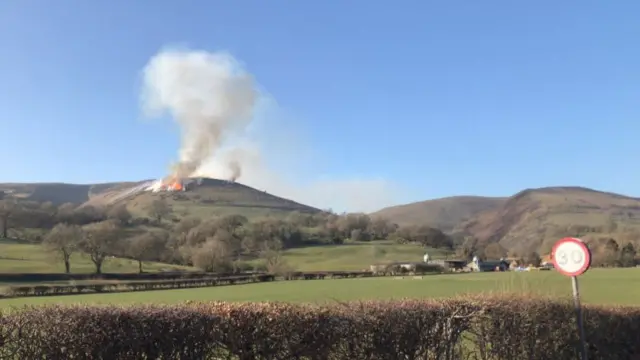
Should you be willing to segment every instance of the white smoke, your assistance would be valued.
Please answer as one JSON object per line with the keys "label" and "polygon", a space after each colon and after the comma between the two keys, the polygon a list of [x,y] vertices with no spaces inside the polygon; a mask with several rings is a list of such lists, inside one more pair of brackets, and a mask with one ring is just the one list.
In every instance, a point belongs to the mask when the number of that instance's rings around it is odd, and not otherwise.
{"label": "white smoke", "polygon": [[[200,51],[165,50],[152,57],[144,69],[142,99],[145,115],[152,117],[158,117],[168,113],[180,126],[182,139],[178,162],[173,165],[170,177],[175,180],[188,177],[198,170],[204,161],[214,156],[229,134],[243,131],[251,120],[257,96],[252,77],[246,73],[233,57],[225,53],[211,53]],[[235,178],[242,174],[238,163],[230,162]]]}
{"label": "white smoke", "polygon": [[316,147],[304,129],[303,122],[287,113],[271,98],[264,94],[260,97],[255,111],[256,117],[242,137],[234,138],[212,158],[205,162],[198,173],[202,176],[210,176],[217,174],[226,178],[232,177],[228,165],[229,161],[238,161],[243,171],[239,182],[263,191],[322,209],[331,209],[338,212],[347,211],[361,211],[368,212],[411,200],[404,196],[405,192],[397,185],[378,176],[362,175],[331,175],[329,170],[331,161]]}
{"label": "white smoke", "polygon": [[[397,189],[385,180],[376,178],[326,178],[303,182],[299,177],[302,173],[318,175],[319,167],[313,165],[319,160],[310,156],[309,146],[289,123],[283,126],[271,113],[266,115],[256,109],[259,99],[265,100],[265,96],[259,97],[252,79],[229,54],[200,51],[167,50],[155,55],[144,68],[143,107],[148,116],[159,116],[169,113],[181,127],[182,139],[179,159],[170,176],[173,180],[193,176],[201,176],[236,180],[258,189],[308,205],[340,211],[372,211],[397,203]],[[256,130],[251,128],[256,115],[262,116],[263,128]],[[278,151],[266,151],[273,143],[277,143]],[[275,103],[267,100],[272,109]]]}
{"label": "white smoke", "polygon": [[[241,164],[243,171],[240,182],[268,193],[322,209],[331,209],[336,212],[353,211],[371,212],[392,205],[397,205],[403,194],[398,187],[382,178],[372,177],[341,177],[319,176],[309,182],[298,179],[299,170],[304,167],[291,166],[289,171],[275,171],[262,156],[262,151],[259,143],[245,143],[240,146],[220,151],[218,156],[207,161],[198,172],[200,176],[209,176],[213,174],[224,174],[225,178],[231,176],[226,165],[229,158]],[[310,159],[299,159],[300,164],[305,161]],[[292,153],[298,151],[292,147]]]}

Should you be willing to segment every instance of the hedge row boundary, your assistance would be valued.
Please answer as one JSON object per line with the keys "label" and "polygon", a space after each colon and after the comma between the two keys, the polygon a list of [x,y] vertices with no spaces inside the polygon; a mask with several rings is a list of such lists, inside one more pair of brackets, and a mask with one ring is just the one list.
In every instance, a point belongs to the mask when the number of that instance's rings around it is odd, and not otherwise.
{"label": "hedge row boundary", "polygon": [[[441,300],[410,300],[379,302],[342,303],[327,305],[298,305],[283,303],[204,303],[192,302],[170,306],[60,306],[30,307],[6,313],[0,318],[0,357],[10,359],[117,359],[128,360],[139,359],[320,360],[516,360],[579,360],[577,334],[571,301],[517,297],[484,297],[476,296]],[[586,336],[591,360],[638,360],[640,353],[640,307],[607,307],[586,306],[584,311]]]}
{"label": "hedge row boundary", "polygon": [[[235,276],[239,273],[217,273],[197,271],[159,271],[161,272],[129,273],[73,273],[69,274],[63,273],[0,273],[0,283],[41,283],[67,281],[89,281],[93,280],[118,281],[135,281],[168,280],[197,279],[209,278],[223,276]],[[402,274],[410,272],[397,264],[378,265],[383,268],[375,271],[386,274]],[[424,273],[436,272],[444,270],[442,266],[434,264],[419,264],[414,265],[418,268],[413,272]],[[267,274],[263,271],[255,271],[251,272],[242,272],[241,275],[256,275]],[[338,273],[341,271],[330,271],[326,273]]]}
{"label": "hedge row boundary", "polygon": [[296,272],[284,275],[260,274],[248,275],[218,276],[205,278],[166,280],[157,280],[113,283],[87,283],[75,285],[37,285],[7,286],[2,297],[6,298],[71,295],[105,293],[162,290],[208,287],[243,284],[284,280],[315,280],[370,277],[378,276],[370,272],[315,272],[311,273],[301,272]]}
{"label": "hedge row boundary", "polygon": [[[73,273],[69,274],[63,273],[0,273],[0,283],[39,283],[65,281],[78,281],[101,280],[124,281],[159,280],[191,279],[202,278],[208,278],[216,276],[232,276],[232,273],[225,274],[196,271],[162,271],[158,272],[132,273],[103,273],[99,274],[91,273]],[[264,274],[264,272],[250,272],[244,274]]]}

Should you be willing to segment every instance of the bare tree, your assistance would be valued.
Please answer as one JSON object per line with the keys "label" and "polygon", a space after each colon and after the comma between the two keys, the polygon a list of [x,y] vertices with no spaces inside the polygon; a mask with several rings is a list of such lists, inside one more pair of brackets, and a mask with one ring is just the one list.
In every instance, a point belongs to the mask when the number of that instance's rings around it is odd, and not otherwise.
{"label": "bare tree", "polygon": [[120,204],[112,207],[108,210],[106,215],[108,219],[118,220],[122,225],[127,225],[132,218],[131,213],[127,210],[126,204]]}
{"label": "bare tree", "polygon": [[172,208],[167,202],[166,200],[161,198],[162,199],[157,199],[152,202],[148,210],[148,214],[153,218],[159,223],[172,212]]}
{"label": "bare tree", "polygon": [[91,224],[84,226],[84,235],[79,247],[89,255],[96,268],[96,273],[99,274],[102,272],[102,266],[106,258],[112,253],[121,233],[121,229],[118,223],[112,220],[109,220]]}
{"label": "bare tree", "polygon": [[66,273],[70,273],[70,257],[77,249],[79,244],[82,239],[82,229],[76,225],[58,224],[45,236],[43,243],[47,249],[57,253],[62,259],[64,263]]}
{"label": "bare tree", "polygon": [[56,220],[59,222],[63,222],[68,223],[73,221],[73,219],[74,211],[76,207],[77,206],[72,203],[65,203],[57,207],[56,212]]}
{"label": "bare tree", "polygon": [[85,205],[74,209],[71,218],[71,222],[81,225],[83,225],[106,220],[106,213],[105,209],[101,207],[97,207],[89,205]]}
{"label": "bare tree", "polygon": [[215,236],[208,239],[206,242],[196,249],[192,249],[191,253],[193,265],[205,271],[220,272],[224,272],[229,271],[233,267],[229,256],[230,254],[230,250],[227,243],[220,239],[217,239]]}
{"label": "bare tree", "polygon": [[18,209],[18,205],[14,200],[10,199],[6,199],[4,200],[0,200],[0,215],[1,237],[6,239],[8,236],[8,231],[10,227],[10,222],[12,218],[15,214]]}
{"label": "bare tree", "polygon": [[292,271],[292,269],[283,257],[282,254],[282,242],[278,240],[274,240],[264,244],[263,250],[261,252],[260,257],[265,261],[265,265],[268,272],[272,274],[282,275]]}
{"label": "bare tree", "polygon": [[496,243],[492,243],[488,245],[487,245],[484,250],[484,255],[485,255],[487,259],[500,259],[506,256],[507,252],[500,244]]}
{"label": "bare tree", "polygon": [[536,252],[529,252],[523,259],[524,265],[531,265],[535,267],[539,267],[542,261],[540,255]]}
{"label": "bare tree", "polygon": [[178,223],[174,226],[173,231],[178,234],[186,234],[192,229],[198,226],[202,221],[200,218],[192,216],[187,216],[183,218],[182,218],[179,223]]}
{"label": "bare tree", "polygon": [[143,273],[143,261],[150,261],[159,259],[166,248],[166,239],[152,232],[147,232],[131,239],[129,241],[125,250],[126,254],[138,262],[139,269],[139,273]]}

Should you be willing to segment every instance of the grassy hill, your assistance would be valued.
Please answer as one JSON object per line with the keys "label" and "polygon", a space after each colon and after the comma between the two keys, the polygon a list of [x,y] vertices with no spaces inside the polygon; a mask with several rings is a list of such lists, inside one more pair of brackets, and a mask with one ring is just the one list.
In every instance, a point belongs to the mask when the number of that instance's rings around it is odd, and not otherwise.
{"label": "grassy hill", "polygon": [[469,234],[484,242],[498,242],[506,248],[526,251],[531,250],[548,250],[553,242],[564,236],[610,236],[623,241],[625,237],[633,238],[640,233],[640,199],[636,198],[579,187],[551,187],[525,190],[509,198],[496,208],[482,212],[467,221],[456,226],[455,230]]}
{"label": "grassy hill", "polygon": [[374,213],[370,216],[385,218],[400,225],[425,225],[435,227],[447,232],[451,231],[454,227],[462,222],[471,218],[481,212],[497,208],[505,202],[507,198],[498,198],[474,196],[458,196],[424,201],[385,208]]}
{"label": "grassy hill", "polygon": [[[552,242],[563,236],[610,236],[623,241],[637,241],[640,237],[640,199],[578,187],[550,187],[537,189],[528,189],[508,198],[469,196],[459,196],[425,201],[386,208],[370,215],[386,218],[400,225],[426,225],[436,227],[444,231],[470,235],[485,243],[498,242],[507,248],[522,251],[536,250],[546,252]],[[57,183],[29,184],[0,184],[0,189],[6,196],[42,202],[50,201],[56,204],[71,202],[80,205],[101,206],[123,202],[134,216],[147,216],[147,209],[154,199],[165,198],[172,207],[174,216],[178,218],[189,215],[208,217],[215,215],[239,214],[252,218],[267,216],[283,217],[295,211],[315,213],[321,210],[239,184],[215,179],[203,179],[187,191],[173,193],[127,192],[131,189],[148,181],[93,184],[84,185]]]}
{"label": "grassy hill", "polygon": [[[187,191],[171,193],[163,192],[158,193],[142,192],[124,200],[130,213],[141,215],[146,213],[148,207],[155,199],[163,198],[169,202],[173,209],[175,215],[179,217],[190,215],[202,217],[209,217],[215,215],[241,214],[249,218],[264,216],[285,216],[293,211],[315,213],[321,210],[286,199],[237,183],[231,183],[223,180],[209,179],[204,179],[201,184],[195,186]],[[96,204],[98,199],[94,199],[87,204]]]}
{"label": "grassy hill", "polygon": [[505,248],[520,251],[537,251],[548,252],[552,243],[565,236],[602,237],[610,236],[623,242],[640,240],[640,199],[581,187],[548,187],[536,189],[528,189],[508,198],[497,198],[470,196],[458,196],[419,202],[386,208],[372,214],[373,217],[384,217],[401,225],[426,225],[436,227],[446,232],[466,234],[475,237],[483,243],[498,242]]}
{"label": "grassy hill", "polygon": [[58,205],[69,202],[69,203],[80,204],[88,201],[95,192],[114,187],[124,183],[85,184],[49,183],[4,183],[0,185],[0,190],[6,196],[26,200],[41,202],[51,202],[56,205]]}
{"label": "grassy hill", "polygon": [[128,209],[135,215],[145,215],[148,207],[153,200],[161,197],[167,200],[172,207],[176,216],[192,215],[203,216],[234,214],[240,214],[250,217],[269,215],[276,216],[294,211],[305,212],[319,212],[320,210],[237,183],[231,183],[223,180],[211,179],[202,179],[200,185],[195,185],[186,192],[166,193],[136,192],[124,197],[128,190],[149,181],[111,183],[83,185],[58,183],[6,184],[0,184],[0,191],[4,192],[5,196],[41,202],[50,201],[57,205],[68,202],[80,205],[102,206],[117,203],[125,203]]}

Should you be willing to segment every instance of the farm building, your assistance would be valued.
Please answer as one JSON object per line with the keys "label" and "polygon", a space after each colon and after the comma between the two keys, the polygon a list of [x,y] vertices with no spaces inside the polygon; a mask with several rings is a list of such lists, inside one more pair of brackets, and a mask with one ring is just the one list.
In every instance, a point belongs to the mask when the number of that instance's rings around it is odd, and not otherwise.
{"label": "farm building", "polygon": [[370,265],[370,271],[377,274],[390,274],[413,273],[443,272],[448,269],[439,264],[435,263],[434,264],[430,263],[426,264],[422,262],[412,262],[408,261],[406,262],[393,262],[377,264]]}
{"label": "farm building", "polygon": [[467,264],[466,268],[471,271],[478,272],[501,271],[505,271],[509,270],[510,262],[506,260],[503,259],[499,260],[489,260],[485,261],[477,260],[471,262]]}
{"label": "farm building", "polygon": [[427,263],[423,262],[405,261],[393,262],[374,264],[370,266],[370,271],[374,273],[415,273],[432,272],[436,271],[440,272],[449,270],[450,271],[460,270],[464,268],[466,264],[466,261],[460,260],[431,260]]}
{"label": "farm building", "polygon": [[467,261],[463,260],[430,260],[429,263],[431,265],[439,265],[443,267],[444,268],[451,270],[462,270],[467,265]]}

